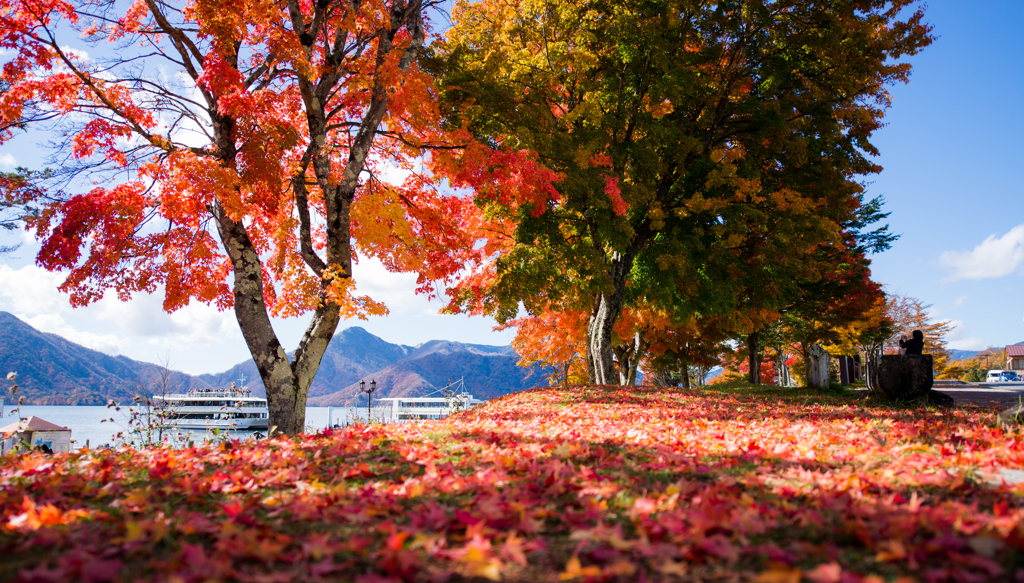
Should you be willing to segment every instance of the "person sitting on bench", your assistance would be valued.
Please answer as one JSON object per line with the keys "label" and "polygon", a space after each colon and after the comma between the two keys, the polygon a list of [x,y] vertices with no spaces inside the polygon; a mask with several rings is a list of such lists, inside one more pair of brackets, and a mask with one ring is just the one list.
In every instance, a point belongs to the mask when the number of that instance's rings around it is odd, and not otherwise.
{"label": "person sitting on bench", "polygon": [[911,339],[906,339],[905,337],[901,337],[899,344],[900,348],[904,349],[904,354],[909,355],[919,355],[923,354],[923,349],[924,345],[923,338],[923,333],[919,330],[914,330],[912,334],[913,338]]}

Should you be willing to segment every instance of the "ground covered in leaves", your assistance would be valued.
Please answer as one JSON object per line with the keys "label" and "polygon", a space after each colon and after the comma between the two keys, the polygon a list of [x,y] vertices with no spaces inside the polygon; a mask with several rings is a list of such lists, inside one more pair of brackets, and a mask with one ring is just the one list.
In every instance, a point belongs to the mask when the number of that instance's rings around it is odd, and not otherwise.
{"label": "ground covered in leaves", "polygon": [[315,435],[184,449],[97,450],[50,457],[36,454],[0,459],[0,579],[32,581],[359,581],[754,581],[764,583],[887,581],[957,582],[1024,581],[1024,514],[1020,507],[1021,487],[984,481],[1001,468],[1024,468],[1024,437],[995,425],[993,410],[972,406],[950,410],[888,408],[846,394],[819,394],[790,389],[650,389],[573,386],[526,391],[437,422],[348,428]]}

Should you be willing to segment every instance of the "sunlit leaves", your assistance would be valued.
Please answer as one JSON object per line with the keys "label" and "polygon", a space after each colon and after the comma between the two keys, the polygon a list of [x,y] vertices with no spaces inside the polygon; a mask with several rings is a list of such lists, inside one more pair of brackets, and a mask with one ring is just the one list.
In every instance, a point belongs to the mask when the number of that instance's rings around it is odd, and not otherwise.
{"label": "sunlit leaves", "polygon": [[[529,312],[588,310],[592,318],[588,340],[601,379],[613,360],[606,336],[625,306],[655,305],[682,322],[699,313],[746,321],[737,334],[764,326],[751,313],[780,313],[804,292],[796,282],[821,279],[836,264],[813,257],[820,250],[841,246],[861,198],[860,176],[880,170],[868,157],[876,151],[869,141],[887,104],[885,85],[906,79],[903,59],[931,43],[929,29],[910,1],[850,4],[811,2],[553,2],[458,2],[453,25],[436,51],[446,60],[443,94],[451,123],[487,143],[469,161],[486,170],[491,148],[513,155],[529,149],[557,178],[544,209],[537,204],[536,190],[494,172],[475,173],[472,185],[485,212],[515,228],[476,233],[477,240],[501,239],[487,262],[457,286],[451,308],[489,312],[503,322],[515,317],[521,305]],[[653,277],[636,278],[637,266]]]}
{"label": "sunlit leaves", "polygon": [[0,459],[0,545],[7,558],[0,569],[1,578],[82,578],[85,572],[126,579],[179,576],[182,580],[385,579],[400,581],[442,580],[460,576],[499,580],[721,580],[837,582],[895,580],[927,573],[929,582],[1010,579],[1021,570],[1019,487],[987,482],[998,468],[1024,465],[1024,440],[989,423],[990,412],[977,408],[947,410],[867,408],[859,399],[780,389],[765,392],[620,389],[609,387],[573,386],[521,392],[439,422],[348,428],[313,436],[206,445],[190,449],[102,450],[50,457],[31,454]]}
{"label": "sunlit leaves", "polygon": [[[389,48],[379,44],[381,32],[392,27],[389,4],[378,2],[322,6],[318,34],[341,43],[333,56],[326,55],[328,42],[304,50],[286,4],[255,0],[230,4],[200,0],[173,9],[140,1],[120,7],[123,12],[96,19],[89,3],[4,1],[0,38],[10,54],[1,76],[5,89],[0,96],[0,128],[33,122],[29,110],[40,107],[65,125],[66,152],[86,167],[124,169],[114,178],[92,172],[89,180],[104,181],[88,194],[45,192],[37,202],[46,208],[33,224],[48,251],[40,259],[51,269],[69,269],[73,273],[64,286],[79,304],[97,300],[108,288],[125,297],[138,290],[166,289],[165,309],[178,309],[194,298],[228,308],[233,302],[228,253],[210,242],[218,237],[211,208],[220,205],[230,220],[241,222],[256,252],[267,260],[262,270],[267,308],[278,315],[295,316],[332,300],[343,302],[346,313],[380,313],[381,307],[355,300],[329,281],[353,274],[315,275],[300,253],[299,216],[291,181],[307,181],[313,252],[326,253],[329,238],[353,240],[355,252],[380,259],[390,271],[418,271],[423,286],[454,273],[465,259],[454,248],[471,246],[456,233],[464,208],[436,186],[443,170],[419,172],[414,183],[381,183],[377,172],[409,169],[430,144],[449,145],[448,136],[439,129],[432,81],[415,63],[399,68],[402,49],[413,41],[401,25]],[[358,188],[369,192],[356,195],[356,233],[330,234],[325,224],[328,207],[322,186],[341,182],[351,137],[371,103],[374,87],[387,88],[386,110],[380,124],[387,136],[376,136],[356,171]],[[318,177],[302,160],[313,140],[307,117],[308,108],[322,107],[329,114],[316,139],[334,170]],[[91,42],[111,41],[115,55],[86,58],[62,45],[61,35],[79,32]],[[326,83],[316,104],[303,102],[302,84]],[[144,194],[128,204],[120,193],[127,188]],[[326,261],[348,267],[352,258],[329,256]],[[313,18],[315,5],[300,1],[305,18]],[[136,54],[138,46],[161,46],[161,51]]]}

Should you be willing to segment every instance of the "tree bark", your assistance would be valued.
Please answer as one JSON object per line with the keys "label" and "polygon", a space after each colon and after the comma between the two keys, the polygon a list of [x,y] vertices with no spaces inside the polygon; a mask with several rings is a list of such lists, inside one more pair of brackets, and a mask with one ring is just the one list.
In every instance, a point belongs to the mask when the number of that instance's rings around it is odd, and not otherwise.
{"label": "tree bark", "polygon": [[588,328],[588,336],[586,346],[586,353],[585,357],[586,361],[588,380],[590,384],[597,384],[596,379],[596,375],[593,356],[592,346],[590,341],[589,330]]}
{"label": "tree bark", "polygon": [[749,364],[750,368],[749,377],[749,382],[753,385],[760,385],[760,375],[759,332],[755,331],[748,335],[747,340],[747,345],[749,353]]}
{"label": "tree bark", "polygon": [[681,376],[682,384],[683,388],[687,389],[691,388],[690,376],[689,371],[689,365],[684,364],[681,369]]}
{"label": "tree bark", "polygon": [[234,279],[234,311],[240,328],[266,389],[270,424],[277,431],[289,434],[301,433],[305,427],[305,409],[308,392],[324,353],[341,317],[337,305],[325,304],[316,310],[294,356],[294,363],[290,361],[273,328],[264,299],[262,273],[259,257],[242,223],[230,219],[219,202],[215,201],[212,209],[223,245],[232,263]]}
{"label": "tree bark", "polygon": [[780,347],[776,354],[776,369],[778,376],[778,382],[779,386],[788,386],[789,382],[789,377],[788,368],[785,363],[786,359],[784,350]]}
{"label": "tree bark", "polygon": [[624,385],[635,385],[638,372],[638,368],[639,362],[646,348],[643,338],[643,331],[638,331],[631,340],[630,343],[615,347],[614,351],[619,365],[619,384]]}
{"label": "tree bark", "polygon": [[[389,93],[382,80],[385,60],[394,47],[392,42],[403,26],[409,31],[410,41],[403,51],[397,68],[406,72],[424,43],[425,35],[421,18],[422,2],[396,2],[392,8],[390,27],[379,34],[371,99],[357,132],[349,144],[349,156],[338,177],[332,164],[333,151],[329,134],[328,100],[344,74],[344,69],[326,70],[316,83],[299,75],[300,93],[305,107],[310,143],[299,172],[293,177],[292,186],[300,221],[300,248],[307,265],[320,277],[329,266],[337,270],[332,277],[351,278],[351,244],[350,209],[371,145],[387,109]],[[324,294],[290,362],[272,327],[264,298],[260,258],[242,223],[229,218],[219,201],[215,201],[211,209],[224,247],[232,261],[236,318],[266,389],[271,427],[285,434],[300,434],[305,428],[305,408],[309,390],[323,356],[340,320],[340,307],[327,302]],[[307,164],[312,166],[325,202],[326,260],[319,258],[312,244],[305,173]],[[234,152],[231,123],[215,124],[221,156],[233,160]],[[297,0],[289,0],[289,10],[295,31],[305,30],[307,23]],[[343,37],[337,37],[328,60],[335,64],[340,63],[347,48]],[[310,29],[317,31],[329,5],[323,3],[316,6]],[[299,36],[304,48],[309,55],[318,41],[317,34]],[[324,277],[322,292],[331,284],[330,277]]]}
{"label": "tree bark", "polygon": [[631,345],[622,344],[614,347],[613,352],[615,356],[615,361],[617,365],[618,384],[622,385],[626,384],[626,380],[628,376],[628,361],[631,350]]}
{"label": "tree bark", "polygon": [[811,356],[809,350],[811,345],[805,342],[801,342],[801,351],[804,362],[804,386],[809,387],[813,386],[812,381],[812,377]]}
{"label": "tree bark", "polygon": [[630,356],[628,361],[629,365],[629,371],[626,384],[631,385],[636,385],[639,363],[646,350],[647,346],[643,339],[643,331],[641,330],[635,334],[632,354]]}
{"label": "tree bark", "polygon": [[[626,282],[634,260],[644,243],[644,237],[637,236],[626,253],[612,252],[606,261],[609,268],[611,291],[601,291],[595,298],[593,310],[588,325],[588,369],[591,384],[616,384],[618,380],[615,373],[614,350],[612,339],[614,325],[623,312]],[[637,231],[646,232],[646,225]]]}
{"label": "tree bark", "polygon": [[599,385],[619,384],[615,372],[614,349],[612,341],[612,330],[615,323],[621,314],[623,308],[622,293],[609,294],[601,293],[598,299],[598,305],[591,317],[588,328],[588,343],[593,365],[591,383]]}

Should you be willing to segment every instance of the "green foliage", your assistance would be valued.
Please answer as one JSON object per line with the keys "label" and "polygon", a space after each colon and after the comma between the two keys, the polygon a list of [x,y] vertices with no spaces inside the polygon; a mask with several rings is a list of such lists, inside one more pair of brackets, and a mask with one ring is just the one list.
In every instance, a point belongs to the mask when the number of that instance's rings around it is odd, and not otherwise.
{"label": "green foliage", "polygon": [[987,370],[977,366],[975,366],[967,369],[961,378],[962,381],[967,382],[985,382],[987,375]]}
{"label": "green foliage", "polygon": [[445,42],[438,46],[434,65],[442,78],[449,122],[466,128],[491,147],[510,152],[529,150],[558,175],[557,193],[542,210],[518,200],[487,195],[477,199],[490,215],[515,227],[497,259],[487,288],[456,296],[456,304],[469,309],[477,301],[503,321],[514,316],[522,304],[529,311],[584,309],[615,321],[625,305],[662,309],[681,321],[696,314],[730,316],[738,332],[756,330],[791,305],[822,293],[817,282],[844,283],[843,292],[863,283],[863,252],[883,249],[893,240],[886,227],[868,229],[884,217],[878,197],[865,203],[859,177],[880,170],[869,158],[878,153],[869,140],[888,105],[887,84],[906,81],[910,66],[902,61],[931,42],[930,30],[911,1],[846,3],[798,0],[781,5],[767,2],[625,1],[508,3],[487,1],[460,4]]}

